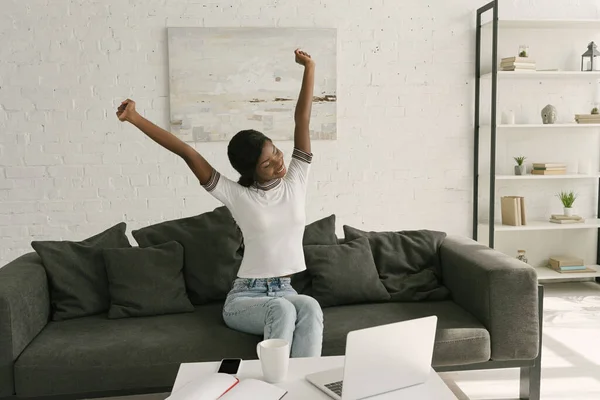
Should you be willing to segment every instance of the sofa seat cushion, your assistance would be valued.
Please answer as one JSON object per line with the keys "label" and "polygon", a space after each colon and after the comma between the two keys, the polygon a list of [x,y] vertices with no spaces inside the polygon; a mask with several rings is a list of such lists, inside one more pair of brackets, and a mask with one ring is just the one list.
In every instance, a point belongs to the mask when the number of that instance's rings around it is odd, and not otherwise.
{"label": "sofa seat cushion", "polygon": [[343,355],[345,353],[346,337],[349,331],[433,315],[438,316],[438,324],[434,349],[433,362],[434,367],[440,366],[461,365],[489,361],[491,352],[489,331],[473,316],[451,301],[441,301],[439,302],[405,303],[393,303],[354,305],[328,308],[324,309],[324,327],[323,356]]}
{"label": "sofa seat cushion", "polygon": [[240,357],[244,359],[256,359],[256,345],[262,338],[229,329],[222,320],[222,304],[212,304],[198,307],[191,313],[110,320],[105,314],[59,322],[50,322],[25,350],[15,363],[15,374],[16,392],[19,396],[57,395],[71,393],[84,393],[120,390],[172,387],[180,364],[184,362],[215,361],[225,357]]}

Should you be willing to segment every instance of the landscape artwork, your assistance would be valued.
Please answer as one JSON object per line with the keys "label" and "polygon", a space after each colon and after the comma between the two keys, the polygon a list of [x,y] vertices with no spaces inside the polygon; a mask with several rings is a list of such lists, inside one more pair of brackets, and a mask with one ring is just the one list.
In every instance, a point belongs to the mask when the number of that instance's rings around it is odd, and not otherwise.
{"label": "landscape artwork", "polygon": [[333,140],[337,138],[337,79],[337,29],[317,28],[195,28],[168,28],[168,42],[170,85],[170,119],[172,132],[186,142],[228,141],[234,134],[243,129],[254,129],[262,132],[273,140],[292,140],[294,131],[294,112],[303,77],[303,67],[294,62],[294,49],[300,48],[310,54],[316,63],[315,84],[310,127],[311,138],[315,140]]}

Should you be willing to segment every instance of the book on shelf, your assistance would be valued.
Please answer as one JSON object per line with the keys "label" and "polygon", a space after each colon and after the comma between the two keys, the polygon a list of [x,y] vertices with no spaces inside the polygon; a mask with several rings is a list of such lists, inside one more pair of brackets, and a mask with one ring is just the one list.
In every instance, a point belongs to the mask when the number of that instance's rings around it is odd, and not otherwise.
{"label": "book on shelf", "polygon": [[576,114],[575,117],[576,122],[582,124],[588,123],[589,124],[599,124],[600,122],[600,114]]}
{"label": "book on shelf", "polygon": [[566,170],[566,167],[534,167],[533,170],[542,171],[559,171]]}
{"label": "book on shelf", "polygon": [[534,63],[524,63],[518,62],[520,63],[514,62],[502,62],[501,65],[501,67],[507,67],[526,68],[535,68],[536,64]]}
{"label": "book on shelf", "polygon": [[287,391],[274,385],[255,379],[249,379],[239,380],[231,375],[220,373],[214,373],[209,375],[197,378],[172,393],[166,400],[239,400],[252,399],[281,400],[287,393]]}
{"label": "book on shelf", "polygon": [[562,255],[563,256],[553,256],[549,258],[547,266],[552,269],[560,273],[567,273],[590,272],[596,272],[595,270],[584,265],[584,261],[582,258]]}
{"label": "book on shelf", "polygon": [[584,265],[584,260],[581,258],[572,256],[564,255],[557,255],[549,257],[549,265],[556,268],[563,267],[578,267]]}
{"label": "book on shelf", "polygon": [[584,219],[574,220],[560,219],[550,218],[549,222],[559,224],[569,224],[584,223],[585,221]]}
{"label": "book on shelf", "polygon": [[557,272],[562,273],[583,273],[587,272],[590,273],[594,273],[597,271],[596,270],[585,266],[563,267],[557,268],[551,267],[553,266],[548,265],[549,268]]}
{"label": "book on shelf", "polygon": [[534,169],[530,172],[534,175],[565,175],[566,173],[566,169],[556,169],[544,170],[538,169]]}
{"label": "book on shelf", "polygon": [[513,56],[514,57],[506,57],[501,59],[502,64],[503,63],[520,63],[535,64],[535,60],[533,59],[534,58]]}
{"label": "book on shelf", "polygon": [[533,163],[533,168],[536,169],[540,168],[539,169],[543,168],[548,169],[557,169],[561,168],[566,169],[568,165],[561,163],[557,163],[551,162],[553,163]]}
{"label": "book on shelf", "polygon": [[563,220],[573,220],[578,221],[583,219],[581,216],[575,215],[568,216],[560,214],[552,214],[551,217],[551,219]]}
{"label": "book on shelf", "polygon": [[536,71],[536,70],[535,66],[526,67],[520,66],[522,67],[512,66],[502,66],[501,69],[501,71],[528,71],[526,72]]}
{"label": "book on shelf", "polygon": [[501,206],[502,224],[505,225],[517,226],[526,225],[526,218],[525,201],[524,197],[518,196],[505,196],[501,198]]}

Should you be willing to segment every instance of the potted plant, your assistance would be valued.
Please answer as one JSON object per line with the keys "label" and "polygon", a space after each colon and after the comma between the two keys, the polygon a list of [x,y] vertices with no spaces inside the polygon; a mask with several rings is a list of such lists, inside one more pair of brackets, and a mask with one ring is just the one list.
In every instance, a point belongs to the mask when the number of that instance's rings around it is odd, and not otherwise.
{"label": "potted plant", "polygon": [[564,208],[564,215],[567,216],[572,216],[573,214],[573,207],[572,209],[573,204],[577,197],[577,195],[572,191],[567,192],[563,191],[562,191],[556,196],[558,196],[562,203]]}
{"label": "potted plant", "polygon": [[597,107],[594,107],[591,111],[592,116],[593,115],[595,115],[599,114],[599,111]]}
{"label": "potted plant", "polygon": [[526,168],[524,164],[523,164],[527,157],[521,156],[517,157],[514,157],[514,159],[517,163],[518,164],[514,167],[515,173],[515,175],[525,175],[526,172]]}

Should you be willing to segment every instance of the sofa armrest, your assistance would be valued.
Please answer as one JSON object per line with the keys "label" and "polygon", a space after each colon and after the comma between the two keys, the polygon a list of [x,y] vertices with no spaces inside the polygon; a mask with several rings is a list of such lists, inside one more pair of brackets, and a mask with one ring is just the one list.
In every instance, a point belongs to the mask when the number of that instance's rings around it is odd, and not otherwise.
{"label": "sofa armrest", "polygon": [[0,269],[0,397],[10,396],[14,394],[14,362],[25,348],[46,325],[49,319],[50,307],[48,287],[46,274],[40,257],[35,253],[29,253],[16,259]]}
{"label": "sofa armrest", "polygon": [[442,278],[445,285],[451,292],[453,300],[460,306],[475,316],[490,331],[491,345],[491,359],[496,361],[517,360],[531,360],[537,357],[539,350],[539,315],[537,274],[533,268],[518,260],[467,238],[448,235],[441,247]]}

